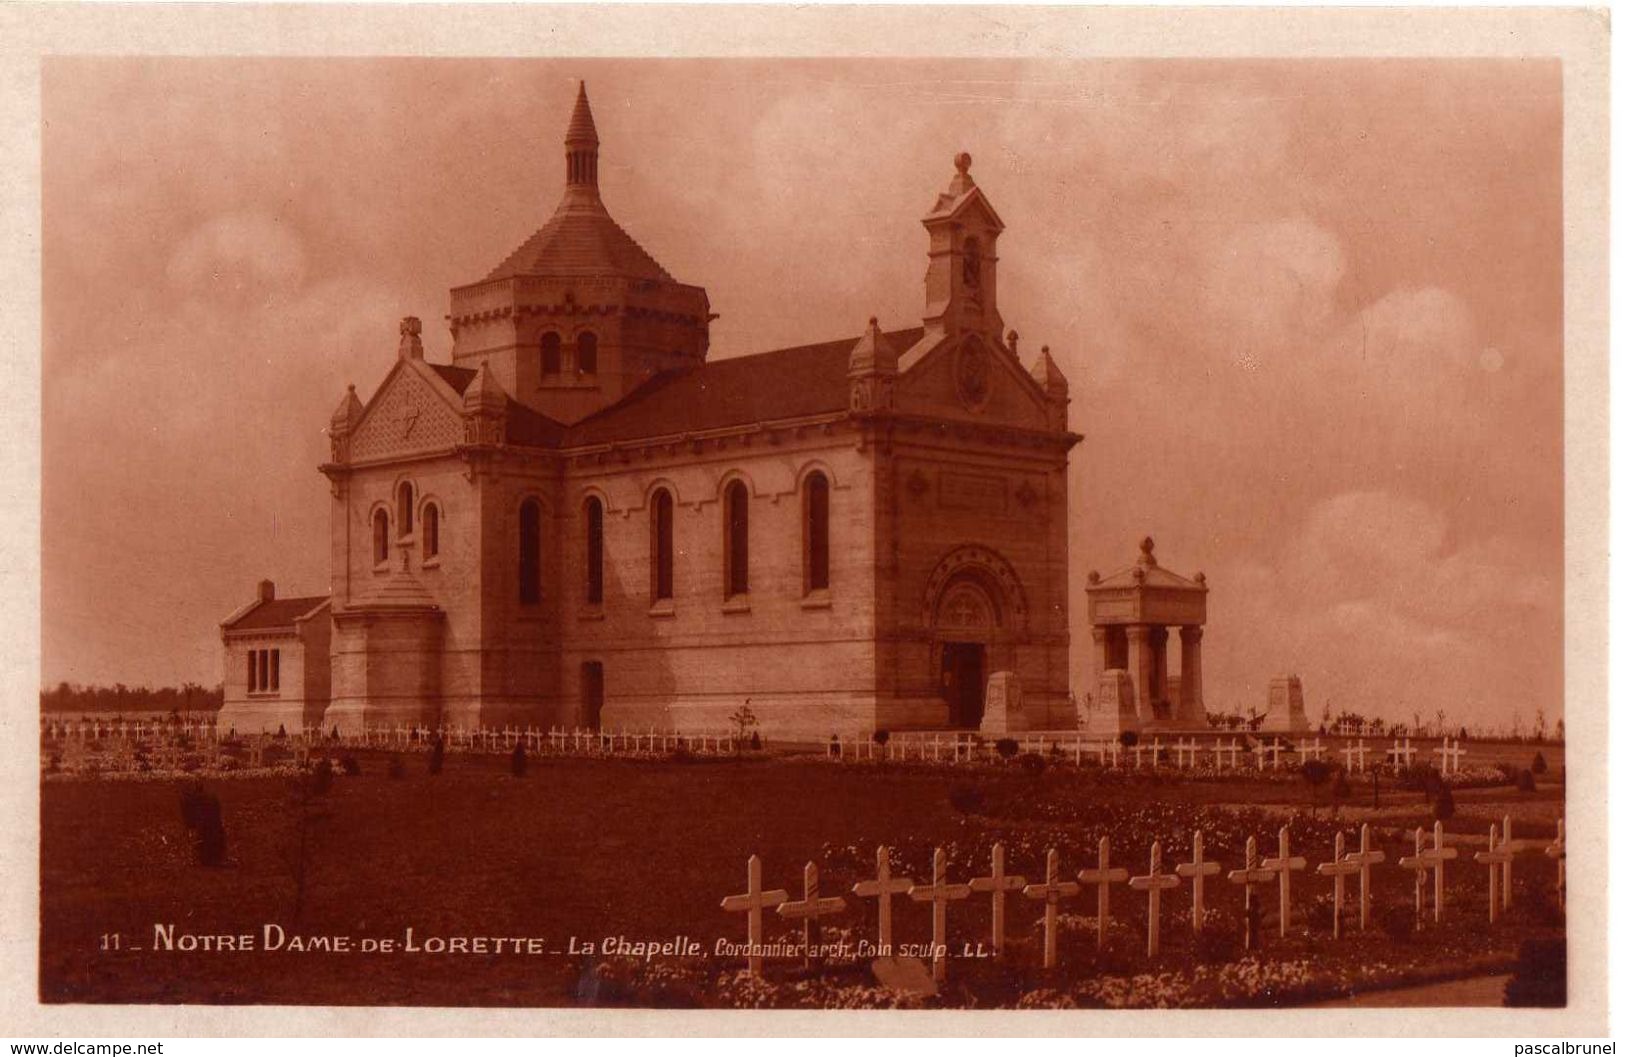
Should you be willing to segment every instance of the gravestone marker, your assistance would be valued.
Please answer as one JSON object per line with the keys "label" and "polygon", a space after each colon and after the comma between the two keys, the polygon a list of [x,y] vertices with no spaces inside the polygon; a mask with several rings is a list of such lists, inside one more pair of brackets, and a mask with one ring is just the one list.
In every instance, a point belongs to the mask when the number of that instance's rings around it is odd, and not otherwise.
{"label": "gravestone marker", "polygon": [[1097,950],[1104,950],[1110,914],[1110,885],[1114,883],[1125,883],[1130,875],[1125,868],[1114,868],[1110,866],[1110,855],[1109,838],[1101,837],[1098,846],[1097,868],[1091,870],[1086,868],[1078,872],[1078,880],[1083,885],[1094,885],[1097,890]]}
{"label": "gravestone marker", "polygon": [[852,893],[861,898],[877,898],[879,919],[878,936],[880,949],[883,958],[889,958],[895,949],[893,939],[892,896],[906,894],[914,885],[912,879],[905,877],[893,878],[890,872],[889,847],[879,846],[876,853],[876,877],[872,880],[861,881],[854,885]]}
{"label": "gravestone marker", "polygon": [[992,867],[990,875],[972,878],[969,884],[973,891],[991,893],[992,909],[992,940],[996,957],[1003,957],[1005,934],[1005,901],[1007,893],[1022,890],[1026,884],[1025,878],[1018,875],[1006,875],[1004,871],[1005,863],[1005,849],[1002,842],[997,842],[992,848]]}
{"label": "gravestone marker", "polygon": [[1195,933],[1200,934],[1205,913],[1204,898],[1204,885],[1206,877],[1218,874],[1222,868],[1217,861],[1203,861],[1203,834],[1198,829],[1193,836],[1192,862],[1176,864],[1175,870],[1178,876],[1190,879],[1192,887],[1192,926]]}
{"label": "gravestone marker", "polygon": [[914,885],[908,891],[909,897],[918,902],[930,902],[932,906],[932,919],[933,977],[939,982],[945,979],[947,951],[946,942],[946,909],[950,901],[967,898],[971,893],[970,886],[965,884],[948,884],[946,878],[946,854],[940,846],[934,852],[932,884],[926,886]]}
{"label": "gravestone marker", "polygon": [[1059,881],[1059,857],[1056,849],[1052,848],[1047,852],[1045,882],[1040,885],[1028,885],[1022,890],[1027,897],[1044,900],[1044,969],[1054,968],[1057,962],[1058,904],[1060,899],[1077,895],[1080,889],[1079,883]]}
{"label": "gravestone marker", "polygon": [[1160,948],[1160,904],[1162,891],[1176,888],[1181,881],[1176,874],[1161,873],[1162,861],[1160,841],[1152,844],[1149,874],[1130,878],[1128,883],[1131,888],[1147,892],[1148,902],[1147,937],[1147,957],[1156,958]]}
{"label": "gravestone marker", "polygon": [[1026,731],[1028,727],[1023,707],[1021,683],[1017,674],[1011,671],[1001,671],[992,673],[987,685],[984,711],[980,727],[982,734],[1001,735]]}
{"label": "gravestone marker", "polygon": [[1340,831],[1335,835],[1333,857],[1330,862],[1322,863],[1317,866],[1316,871],[1320,876],[1332,876],[1334,880],[1333,909],[1333,939],[1339,939],[1341,935],[1341,921],[1344,899],[1346,875],[1362,872],[1362,868],[1358,863],[1349,861],[1345,853],[1344,834]]}
{"label": "gravestone marker", "polygon": [[762,970],[762,958],[760,953],[763,942],[762,911],[766,908],[774,908],[790,899],[786,890],[761,890],[761,862],[758,856],[753,855],[748,859],[747,874],[747,891],[742,894],[725,897],[721,904],[723,910],[731,912],[746,912],[748,916],[748,940],[751,950],[748,959],[748,970],[751,975],[760,975]]}

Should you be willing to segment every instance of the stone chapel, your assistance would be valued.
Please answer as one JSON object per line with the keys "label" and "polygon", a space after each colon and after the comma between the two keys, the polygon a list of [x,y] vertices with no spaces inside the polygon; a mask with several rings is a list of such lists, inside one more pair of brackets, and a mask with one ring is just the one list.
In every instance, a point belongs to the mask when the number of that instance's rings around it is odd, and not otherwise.
{"label": "stone chapel", "polygon": [[1076,728],[1068,687],[1068,451],[1082,438],[1068,429],[1068,385],[1046,348],[1023,362],[997,304],[1001,218],[960,153],[951,179],[926,212],[925,308],[919,325],[885,330],[873,318],[853,337],[709,361],[710,302],[703,287],[676,280],[612,218],[598,189],[599,138],[583,85],[564,134],[565,188],[550,219],[485,276],[450,290],[451,364],[427,362],[416,317],[401,321],[397,357],[369,399],[347,390],[330,420],[331,596],[277,602],[272,586],[221,626],[226,652],[226,723],[241,730],[386,724],[718,729],[747,701],[768,736],[977,727],[991,674],[1013,672],[1032,729]]}

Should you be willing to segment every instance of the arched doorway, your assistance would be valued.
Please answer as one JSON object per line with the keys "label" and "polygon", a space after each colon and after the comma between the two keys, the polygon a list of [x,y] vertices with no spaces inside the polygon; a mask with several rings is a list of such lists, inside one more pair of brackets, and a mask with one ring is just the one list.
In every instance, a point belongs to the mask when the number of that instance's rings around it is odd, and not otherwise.
{"label": "arched doorway", "polygon": [[989,672],[989,654],[999,629],[1000,609],[996,598],[979,578],[968,573],[956,576],[947,583],[938,597],[932,621],[938,661],[938,688],[946,705],[949,726],[974,728],[980,725],[985,704],[985,688]]}

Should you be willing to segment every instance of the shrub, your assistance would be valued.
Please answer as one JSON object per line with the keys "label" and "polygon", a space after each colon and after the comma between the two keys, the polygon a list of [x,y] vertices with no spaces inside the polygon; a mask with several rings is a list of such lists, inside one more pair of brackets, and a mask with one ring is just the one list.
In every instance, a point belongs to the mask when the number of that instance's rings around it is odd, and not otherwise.
{"label": "shrub", "polygon": [[1387,937],[1398,944],[1408,941],[1414,933],[1415,929],[1414,911],[1412,907],[1400,903],[1383,907],[1376,912],[1377,923]]}
{"label": "shrub", "polygon": [[1121,732],[1118,739],[1121,745],[1125,748],[1132,748],[1138,743],[1139,739],[1138,732],[1131,730],[1126,730]]}
{"label": "shrub", "polygon": [[275,736],[279,739],[285,739],[287,735],[286,729],[284,724],[279,724],[277,732]]}
{"label": "shrub", "polygon": [[1423,792],[1430,797],[1435,797],[1443,786],[1442,778],[1434,767],[1424,764],[1414,764],[1400,770],[1396,777],[1398,786],[1403,790]]}
{"label": "shrub", "polygon": [[950,805],[957,811],[965,815],[981,814],[986,804],[986,793],[979,786],[967,784],[956,784],[949,789],[948,797]]}
{"label": "shrub", "polygon": [[405,778],[405,769],[404,764],[399,754],[392,754],[387,765],[387,771],[388,777],[392,780],[400,780]]}
{"label": "shrub", "polygon": [[1009,760],[1019,752],[1019,745],[1015,739],[1006,737],[997,739],[995,743],[995,750],[1002,759]]}
{"label": "shrub", "polygon": [[884,746],[889,742],[890,734],[889,730],[883,729],[876,729],[873,734],[873,739],[874,743],[880,746]]}
{"label": "shrub", "polygon": [[428,763],[428,771],[430,775],[438,775],[442,772],[445,756],[443,739],[437,735],[432,745]]}
{"label": "shrub", "polygon": [[1542,752],[1537,752],[1532,761],[1530,769],[1534,775],[1545,775],[1548,771],[1548,765]]}
{"label": "shrub", "polygon": [[347,754],[341,758],[341,767],[345,775],[349,777],[359,777],[362,773],[362,769],[358,759],[352,754]]}
{"label": "shrub", "polygon": [[331,760],[326,757],[322,757],[312,770],[311,783],[312,791],[318,795],[324,794],[330,790],[334,776]]}
{"label": "shrub", "polygon": [[1047,765],[1047,761],[1043,755],[1036,753],[1025,753],[1019,758],[1019,762],[1025,771],[1035,776],[1041,774]]}
{"label": "shrub", "polygon": [[1446,821],[1453,817],[1455,810],[1453,795],[1449,787],[1445,786],[1441,788],[1433,803],[1433,817],[1439,821]]}
{"label": "shrub", "polygon": [[750,748],[754,751],[760,751],[763,747],[761,738],[758,731],[752,731],[750,739]]}
{"label": "shrub", "polygon": [[517,740],[510,756],[510,766],[511,774],[517,778],[526,777],[528,762],[523,740]]}
{"label": "shrub", "polygon": [[1503,777],[1506,784],[1516,786],[1518,782],[1520,774],[1520,770],[1515,764],[1504,761],[1500,761],[1495,765]]}
{"label": "shrub", "polygon": [[1504,994],[1505,1005],[1513,1007],[1561,1007],[1566,1005],[1567,964],[1566,959],[1566,939],[1562,937],[1525,940],[1521,945],[1512,978],[1507,983]]}
{"label": "shrub", "polygon": [[217,796],[209,792],[199,783],[194,783],[181,791],[180,810],[183,824],[193,834],[197,864],[205,866],[219,866],[225,863],[226,841],[220,802]]}
{"label": "shrub", "polygon": [[1531,769],[1524,769],[1519,773],[1517,781],[1517,788],[1520,792],[1531,793],[1535,792],[1537,787],[1534,775]]}

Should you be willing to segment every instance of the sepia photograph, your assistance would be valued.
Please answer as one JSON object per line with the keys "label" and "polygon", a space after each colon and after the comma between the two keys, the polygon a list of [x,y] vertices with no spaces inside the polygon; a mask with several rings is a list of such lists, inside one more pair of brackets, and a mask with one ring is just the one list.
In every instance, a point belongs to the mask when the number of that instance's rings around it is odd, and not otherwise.
{"label": "sepia photograph", "polygon": [[[1570,987],[1601,987],[1601,945],[1569,925],[1606,919],[1603,825],[1606,450],[1575,466],[1606,430],[1606,384],[1600,305],[1573,300],[1574,73],[1555,52],[1091,53],[1043,46],[1036,26],[1021,53],[789,54],[545,47],[537,54],[376,53],[62,48],[37,60],[38,327],[38,593],[37,713],[16,729],[39,746],[26,814],[37,941],[7,983],[44,1012],[85,1007],[591,1011],[601,1033],[630,1011],[787,1011],[921,1014],[996,1010],[1017,1030],[1099,1033],[1130,1011],[1298,1011],[1429,1034],[1418,1010],[1517,1015],[1578,1015]],[[934,14],[877,8],[876,32]]]}

